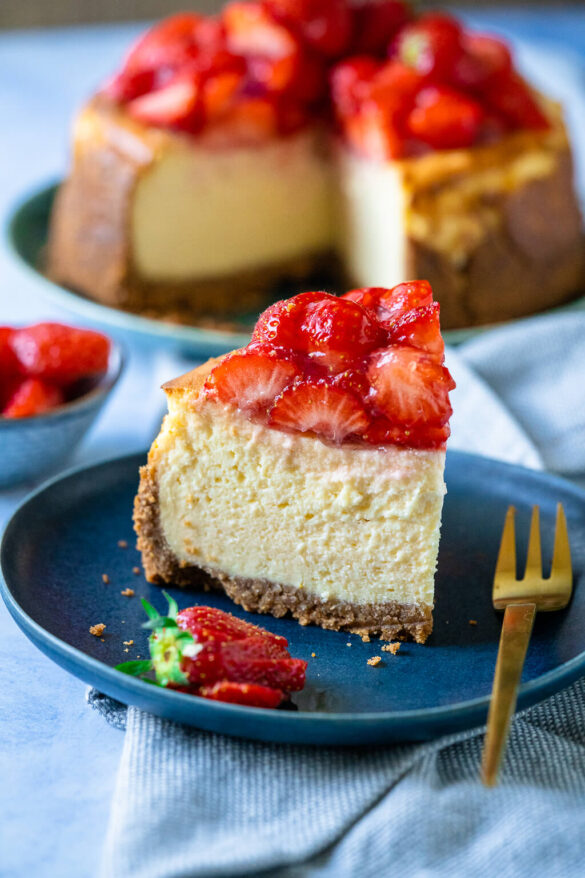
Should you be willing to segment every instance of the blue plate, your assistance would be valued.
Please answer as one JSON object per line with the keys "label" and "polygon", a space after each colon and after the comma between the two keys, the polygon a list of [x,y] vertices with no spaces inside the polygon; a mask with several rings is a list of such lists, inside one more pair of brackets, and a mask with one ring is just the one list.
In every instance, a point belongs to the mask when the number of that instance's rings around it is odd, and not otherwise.
{"label": "blue plate", "polygon": [[[8,238],[13,250],[24,266],[33,276],[40,292],[57,304],[105,328],[120,329],[144,340],[176,350],[183,355],[204,359],[211,356],[217,356],[248,343],[257,314],[248,313],[235,316],[234,331],[229,332],[176,324],[144,317],[119,309],[99,304],[80,293],[54,283],[42,271],[43,256],[47,243],[49,218],[57,186],[53,185],[34,192],[15,208],[8,222]],[[448,344],[458,344],[486,330],[488,326],[444,331],[443,336]],[[585,309],[585,296],[562,307],[547,312]],[[275,299],[289,296],[299,290],[284,286],[280,291],[275,290]],[[312,288],[323,288],[323,278]]]}
{"label": "blue plate", "polygon": [[[575,593],[567,611],[539,615],[529,649],[518,704],[522,709],[550,695],[585,672],[585,492],[557,478],[472,455],[449,452],[446,477],[448,486],[436,588],[435,629],[425,646],[405,642],[396,656],[380,652],[380,642],[363,643],[357,636],[298,625],[295,621],[245,613],[224,595],[169,589],[181,608],[198,602],[214,605],[265,626],[289,640],[291,654],[309,661],[306,689],[294,697],[297,711],[276,711],[221,704],[155,687],[114,670],[116,663],[148,654],[143,612],[138,597],[144,596],[161,610],[167,605],[160,590],[132,571],[139,561],[130,520],[142,456],[134,455],[74,471],[45,485],[22,504],[7,527],[1,550],[4,600],[19,626],[40,649],[67,670],[115,698],[176,721],[227,734],[269,741],[323,744],[361,744],[426,738],[483,724],[485,720],[502,618],[491,609],[491,584],[505,511],[511,501],[518,507],[519,534],[527,534],[531,504],[542,506],[544,558],[550,553],[556,503],[565,505],[573,551]],[[89,634],[90,624],[106,623],[103,641]],[[378,653],[384,661],[376,667],[368,666],[367,660]],[[123,597],[122,589],[133,587],[136,597]],[[117,541],[127,540],[128,548],[120,548]]]}

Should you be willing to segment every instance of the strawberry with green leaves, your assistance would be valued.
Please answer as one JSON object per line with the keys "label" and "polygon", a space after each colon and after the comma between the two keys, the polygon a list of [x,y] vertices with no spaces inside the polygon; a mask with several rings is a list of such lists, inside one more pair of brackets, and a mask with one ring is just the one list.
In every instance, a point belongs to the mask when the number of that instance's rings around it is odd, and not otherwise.
{"label": "strawberry with green leaves", "polygon": [[[143,598],[142,604],[150,619],[143,625],[152,632],[149,638],[150,660],[124,662],[117,669],[163,687],[175,689],[209,699],[260,707],[275,707],[288,698],[290,692],[303,689],[307,662],[290,656],[286,639],[215,608],[196,605],[179,612],[176,600],[163,591],[169,605],[167,615],[162,615]],[[154,671],[155,681],[148,677]]]}

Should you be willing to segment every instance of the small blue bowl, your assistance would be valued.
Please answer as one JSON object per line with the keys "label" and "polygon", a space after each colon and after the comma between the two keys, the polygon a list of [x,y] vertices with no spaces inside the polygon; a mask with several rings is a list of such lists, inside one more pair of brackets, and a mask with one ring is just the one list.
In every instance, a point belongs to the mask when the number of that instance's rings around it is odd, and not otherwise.
{"label": "small blue bowl", "polygon": [[105,374],[83,395],[43,414],[21,418],[0,418],[0,489],[14,486],[24,482],[37,480],[58,467],[71,454],[94,422],[121,374],[124,366],[124,359],[121,347],[111,340],[111,345],[108,368]]}

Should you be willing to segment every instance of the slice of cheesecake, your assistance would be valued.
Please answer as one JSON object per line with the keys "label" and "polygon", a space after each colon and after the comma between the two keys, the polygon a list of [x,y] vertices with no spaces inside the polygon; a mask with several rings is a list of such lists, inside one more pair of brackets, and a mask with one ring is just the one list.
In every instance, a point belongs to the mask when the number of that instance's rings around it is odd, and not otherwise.
{"label": "slice of cheesecake", "polygon": [[135,506],[135,526],[148,580],[183,585],[216,584],[245,609],[281,616],[289,612],[302,623],[390,639],[410,637],[423,643],[431,631],[435,573],[444,491],[443,473],[453,381],[444,365],[437,306],[425,281],[393,288],[357,290],[340,299],[322,292],[305,293],[271,306],[258,320],[251,343],[246,348],[210,362],[165,385],[169,411],[144,467]]}

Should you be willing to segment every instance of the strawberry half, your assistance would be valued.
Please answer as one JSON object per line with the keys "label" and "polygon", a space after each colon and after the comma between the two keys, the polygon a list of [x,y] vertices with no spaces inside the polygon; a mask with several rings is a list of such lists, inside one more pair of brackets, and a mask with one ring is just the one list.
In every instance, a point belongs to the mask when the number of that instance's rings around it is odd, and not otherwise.
{"label": "strawberry half", "polygon": [[335,57],[341,54],[347,47],[351,36],[352,20],[347,0],[265,0],[265,4],[275,18],[297,33],[302,41],[318,52],[328,57]]}
{"label": "strawberry half", "polygon": [[248,641],[259,637],[277,650],[279,655],[286,653],[288,643],[285,638],[274,634],[270,631],[215,608],[204,606],[193,606],[178,612],[176,617],[178,626],[183,630],[187,631],[202,640],[202,631],[208,632],[208,636],[220,635],[226,640]]}
{"label": "strawberry half", "polygon": [[110,343],[107,337],[97,332],[56,323],[41,323],[14,330],[10,338],[10,343],[18,361],[20,370],[29,377],[35,377],[60,384],[70,383],[82,378],[98,375],[106,371],[108,366]]}
{"label": "strawberry half", "polygon": [[431,354],[438,362],[442,363],[444,355],[444,342],[441,335],[439,318],[440,306],[437,301],[432,303],[401,313],[392,324],[388,332],[390,343],[395,344],[409,345]]}
{"label": "strawberry half", "polygon": [[18,418],[34,416],[48,411],[64,403],[64,395],[61,389],[40,379],[30,378],[23,378],[13,389],[1,413],[5,418]]}
{"label": "strawberry half", "polygon": [[416,99],[416,104],[406,120],[406,128],[412,136],[436,150],[466,148],[472,146],[477,140],[485,115],[484,110],[478,102],[445,86],[431,86],[421,90]]}
{"label": "strawberry half", "polygon": [[407,4],[401,0],[363,0],[352,9],[353,19],[352,49],[357,52],[373,55],[383,55],[398,33],[412,17],[412,13]]}
{"label": "strawberry half", "polygon": [[369,425],[370,420],[361,402],[352,394],[322,381],[308,380],[288,388],[278,397],[269,413],[269,423],[277,427],[302,432],[313,431],[336,443],[340,443],[351,434],[362,435]]}
{"label": "strawberry half", "polygon": [[271,346],[296,351],[304,351],[304,343],[300,333],[300,328],[305,316],[308,306],[334,297],[323,291],[311,291],[299,294],[290,299],[279,301],[270,306],[260,315],[254,329],[252,337],[252,343],[267,343]]}
{"label": "strawberry half", "polygon": [[423,424],[441,426],[447,422],[452,412],[448,392],[454,388],[454,383],[447,369],[426,353],[407,346],[394,346],[376,353],[371,356],[367,374],[373,389],[373,401],[378,410],[393,423],[410,426]]}
{"label": "strawberry half", "polygon": [[213,395],[224,403],[231,403],[246,411],[259,411],[264,406],[271,403],[278,394],[300,374],[296,365],[290,360],[278,358],[273,351],[265,346],[257,345],[234,353],[224,358],[211,372],[205,384],[205,389],[208,394]]}
{"label": "strawberry half", "polygon": [[258,684],[240,683],[222,681],[210,686],[201,687],[197,694],[207,699],[249,706],[268,708],[275,708],[283,701],[284,695],[282,691]]}
{"label": "strawberry half", "polygon": [[377,323],[359,304],[329,295],[326,299],[309,304],[300,327],[304,350],[314,362],[332,371],[343,371],[351,364],[385,342],[386,336]]}
{"label": "strawberry half", "polygon": [[198,76],[182,74],[165,86],[135,99],[126,104],[129,114],[139,121],[150,125],[174,128],[195,132],[203,126],[203,115],[199,101],[201,85]]}

